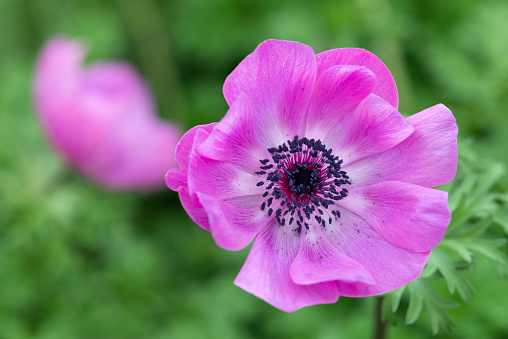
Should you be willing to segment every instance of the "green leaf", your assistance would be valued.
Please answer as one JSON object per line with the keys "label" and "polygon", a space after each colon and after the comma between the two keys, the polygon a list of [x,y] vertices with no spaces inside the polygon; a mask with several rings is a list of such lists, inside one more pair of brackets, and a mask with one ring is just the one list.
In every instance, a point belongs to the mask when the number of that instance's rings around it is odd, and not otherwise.
{"label": "green leaf", "polygon": [[440,330],[447,334],[451,333],[455,325],[444,310],[460,307],[460,304],[442,297],[430,286],[424,278],[419,278],[408,285],[410,293],[410,301],[406,317],[406,324],[412,324],[418,319],[424,306],[429,317],[432,331],[436,335]]}
{"label": "green leaf", "polygon": [[506,234],[508,235],[508,194],[497,194],[493,196],[495,197],[494,198],[499,201],[503,208],[496,214],[494,218],[494,222],[502,227]]}
{"label": "green leaf", "polygon": [[449,228],[449,232],[464,224],[469,219],[473,216],[483,216],[495,213],[498,205],[494,200],[494,196],[490,193],[493,189],[494,185],[501,179],[505,172],[504,166],[500,163],[488,161],[480,161],[479,157],[463,143],[460,148],[459,170],[457,176],[454,180],[450,193],[449,200],[449,205],[452,212],[452,218]]}
{"label": "green leaf", "polygon": [[[443,332],[451,334],[454,324],[447,314],[447,309],[458,307],[459,303],[444,298],[428,283],[432,280],[444,279],[450,296],[457,293],[464,302],[470,302],[475,289],[463,271],[475,269],[478,262],[478,257],[482,256],[495,264],[501,274],[508,275],[507,258],[504,249],[508,240],[492,228],[493,225],[500,225],[508,235],[508,194],[497,191],[496,185],[504,173],[504,167],[498,163],[483,159],[463,142],[460,147],[459,167],[456,178],[443,188],[449,190],[449,206],[452,213],[451,223],[443,240],[430,254],[428,261],[419,278],[408,285],[409,295],[409,305],[406,312],[405,324],[414,324],[424,312],[428,315],[433,333]],[[402,291],[398,290],[386,295],[384,312],[395,313],[399,307],[401,298],[408,298]],[[386,315],[386,319],[391,320],[390,315]]]}
{"label": "green leaf", "polygon": [[407,324],[412,324],[418,320],[423,309],[423,304],[424,294],[419,293],[419,284],[415,282],[418,280],[417,278],[413,283],[409,284],[410,299],[409,304],[406,315],[405,322]]}
{"label": "green leaf", "polygon": [[489,216],[482,219],[476,222],[465,223],[462,227],[455,230],[451,235],[455,238],[472,238],[477,237],[483,234],[491,225],[494,219],[493,215],[489,215]]}
{"label": "green leaf", "polygon": [[381,317],[383,321],[388,321],[390,324],[395,325],[397,324],[396,317],[394,316],[395,312],[399,309],[400,303],[405,290],[406,290],[406,286],[403,286],[393,291],[388,293],[383,296],[382,313]]}
{"label": "green leaf", "polygon": [[434,265],[439,273],[444,277],[450,294],[454,294],[456,290],[464,302],[469,302],[474,291],[474,288],[471,284],[457,268],[456,262],[438,248],[436,248],[431,253],[429,259],[430,265]]}

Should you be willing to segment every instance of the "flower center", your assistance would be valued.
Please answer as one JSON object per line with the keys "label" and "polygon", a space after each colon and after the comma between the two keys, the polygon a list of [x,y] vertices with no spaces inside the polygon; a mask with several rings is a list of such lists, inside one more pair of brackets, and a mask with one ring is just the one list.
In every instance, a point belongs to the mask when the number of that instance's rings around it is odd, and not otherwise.
{"label": "flower center", "polygon": [[301,169],[297,172],[293,174],[294,180],[294,186],[297,188],[301,186],[304,187],[313,187],[313,183],[315,176],[312,175],[316,172],[313,170],[305,169]]}
{"label": "flower center", "polygon": [[266,210],[270,218],[275,211],[275,217],[280,225],[284,226],[287,222],[291,226],[294,221],[298,227],[294,230],[300,235],[303,228],[309,230],[309,221],[313,218],[323,227],[332,223],[333,219],[340,218],[340,213],[338,209],[330,207],[348,195],[348,190],[340,186],[351,184],[347,173],[341,169],[342,160],[332,154],[332,149],[327,149],[325,145],[319,140],[296,137],[276,147],[269,148],[268,152],[272,154],[271,159],[262,159],[260,169],[255,174],[265,177],[266,181],[257,182],[257,187],[266,185],[263,197],[267,198],[261,205],[261,210]]}

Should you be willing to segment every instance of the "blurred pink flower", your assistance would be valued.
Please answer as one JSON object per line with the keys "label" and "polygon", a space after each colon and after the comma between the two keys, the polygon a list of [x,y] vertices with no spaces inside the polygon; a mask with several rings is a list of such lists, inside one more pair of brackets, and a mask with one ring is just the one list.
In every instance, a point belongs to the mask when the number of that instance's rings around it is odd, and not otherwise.
{"label": "blurred pink flower", "polygon": [[234,284],[287,312],[312,304],[336,302],[339,296],[360,297],[385,293],[410,282],[419,275],[427,260],[431,249],[437,245],[444,235],[450,220],[446,192],[429,188],[447,183],[455,176],[457,164],[457,127],[452,113],[444,105],[436,105],[406,119],[398,112],[398,92],[390,72],[376,56],[364,50],[347,48],[331,50],[315,55],[311,47],[295,42],[269,40],[263,43],[226,78],[223,91],[230,108],[220,123],[194,127],[184,135],[177,146],[176,157],[179,167],[169,171],[166,180],[168,187],[179,192],[183,206],[195,222],[210,232],[218,245],[229,250],[240,250],[255,240],[248,257]]}
{"label": "blurred pink flower", "polygon": [[157,117],[149,90],[145,82],[130,65],[120,62],[97,62],[85,68],[82,64],[87,51],[79,41],[57,37],[49,41],[42,49],[37,62],[34,83],[34,101],[40,120],[47,135],[53,145],[71,166],[94,182],[112,189],[127,190],[154,190],[164,186],[164,175],[168,169],[177,165],[174,159],[174,149],[181,135],[180,129],[170,123],[162,121]]}

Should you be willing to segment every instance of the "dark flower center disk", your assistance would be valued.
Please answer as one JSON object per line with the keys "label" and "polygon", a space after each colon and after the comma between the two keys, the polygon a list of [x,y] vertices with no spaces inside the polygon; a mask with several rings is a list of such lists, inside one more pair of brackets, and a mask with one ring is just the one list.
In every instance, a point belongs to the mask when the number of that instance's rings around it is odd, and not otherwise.
{"label": "dark flower center disk", "polygon": [[305,169],[301,169],[300,171],[294,174],[294,183],[297,188],[301,185],[305,187],[312,187],[312,175],[313,171],[311,170]]}
{"label": "dark flower center disk", "polygon": [[342,186],[351,184],[347,173],[341,169],[342,160],[332,154],[332,149],[328,149],[319,139],[298,138],[296,135],[293,140],[289,140],[281,145],[267,149],[272,159],[262,159],[260,169],[255,174],[265,177],[265,180],[258,182],[257,187],[266,185],[263,197],[267,199],[261,204],[261,210],[267,210],[268,217],[274,215],[280,226],[296,224],[296,233],[301,234],[303,228],[309,229],[309,221],[312,217],[323,227],[332,223],[333,219],[340,217],[340,212],[335,208],[329,207],[348,195],[348,190]]}

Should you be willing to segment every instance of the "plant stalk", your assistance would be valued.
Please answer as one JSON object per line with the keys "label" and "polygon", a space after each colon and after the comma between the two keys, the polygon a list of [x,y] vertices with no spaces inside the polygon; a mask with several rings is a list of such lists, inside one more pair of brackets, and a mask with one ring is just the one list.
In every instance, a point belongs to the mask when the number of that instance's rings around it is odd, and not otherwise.
{"label": "plant stalk", "polygon": [[373,338],[376,339],[385,339],[387,338],[388,322],[381,319],[382,315],[382,306],[384,298],[385,297],[377,297],[375,303],[375,317],[374,321],[375,321],[374,333]]}

